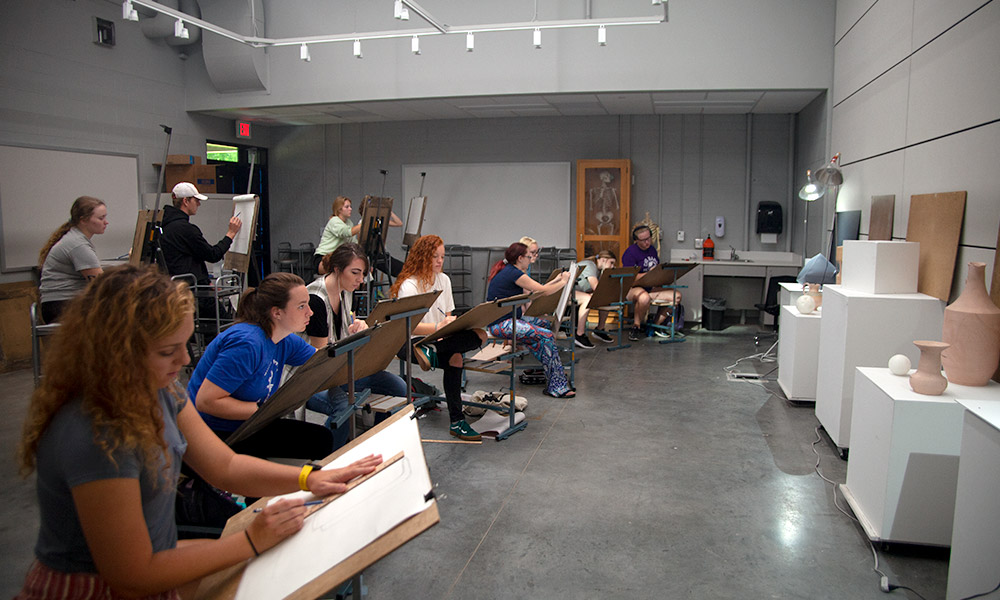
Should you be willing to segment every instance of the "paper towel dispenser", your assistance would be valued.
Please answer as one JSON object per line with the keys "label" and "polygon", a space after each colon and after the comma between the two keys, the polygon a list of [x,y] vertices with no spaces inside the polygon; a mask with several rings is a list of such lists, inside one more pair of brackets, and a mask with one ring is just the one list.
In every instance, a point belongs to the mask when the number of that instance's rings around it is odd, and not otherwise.
{"label": "paper towel dispenser", "polygon": [[765,201],[758,203],[756,232],[759,234],[782,234],[783,224],[782,206],[776,202]]}

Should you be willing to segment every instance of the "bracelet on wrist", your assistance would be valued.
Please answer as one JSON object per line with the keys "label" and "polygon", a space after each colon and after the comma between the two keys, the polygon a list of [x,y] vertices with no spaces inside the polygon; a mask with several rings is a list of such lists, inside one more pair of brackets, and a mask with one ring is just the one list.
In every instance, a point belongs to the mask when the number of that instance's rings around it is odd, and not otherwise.
{"label": "bracelet on wrist", "polygon": [[253,552],[255,557],[259,557],[260,553],[253,542],[247,529],[243,531],[250,546]]}

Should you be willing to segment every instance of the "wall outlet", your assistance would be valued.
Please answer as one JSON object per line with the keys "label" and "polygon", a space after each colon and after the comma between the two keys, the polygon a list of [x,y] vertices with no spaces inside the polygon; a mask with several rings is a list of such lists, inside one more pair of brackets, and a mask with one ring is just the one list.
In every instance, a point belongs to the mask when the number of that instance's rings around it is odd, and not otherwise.
{"label": "wall outlet", "polygon": [[696,238],[695,240],[694,247],[697,249],[702,249],[703,247],[703,239],[701,238]]}
{"label": "wall outlet", "polygon": [[676,241],[681,242],[685,241],[685,234],[683,230],[678,230],[676,236]]}

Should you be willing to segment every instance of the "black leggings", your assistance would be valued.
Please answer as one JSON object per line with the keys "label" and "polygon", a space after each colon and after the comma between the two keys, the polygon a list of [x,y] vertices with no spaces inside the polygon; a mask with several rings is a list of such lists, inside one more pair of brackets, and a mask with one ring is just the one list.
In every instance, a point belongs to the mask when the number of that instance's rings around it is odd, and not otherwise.
{"label": "black leggings", "polygon": [[[463,419],[461,391],[463,367],[452,367],[449,362],[453,355],[477,349],[482,346],[482,341],[474,330],[464,330],[437,341],[431,344],[436,350],[438,366],[443,370],[443,385],[450,419],[452,423]],[[405,347],[401,352],[405,359]],[[421,338],[412,338],[411,343]]]}

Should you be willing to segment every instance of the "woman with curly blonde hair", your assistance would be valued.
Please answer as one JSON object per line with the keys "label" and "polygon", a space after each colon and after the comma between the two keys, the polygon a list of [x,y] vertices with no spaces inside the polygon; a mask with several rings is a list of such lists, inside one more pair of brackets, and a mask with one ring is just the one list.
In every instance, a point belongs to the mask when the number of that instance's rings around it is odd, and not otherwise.
{"label": "woman with curly blonde hair", "polygon": [[[414,332],[421,337],[431,334],[456,319],[451,314],[455,307],[450,279],[443,271],[445,252],[443,240],[435,235],[426,235],[418,239],[411,249],[398,278],[390,289],[393,296],[401,298],[436,291],[442,292],[416,327]],[[461,398],[461,385],[463,370],[463,353],[480,347],[487,337],[485,331],[477,329],[461,331],[443,338],[426,347],[413,347],[413,357],[425,371],[432,366],[428,354],[436,356],[436,362],[443,370],[443,385],[450,418],[450,434],[464,440],[480,440],[480,435],[473,430],[463,417]]]}
{"label": "woman with curly blonde hair", "polygon": [[313,472],[234,454],[203,422],[174,378],[189,359],[185,345],[193,330],[193,298],[185,285],[170,280],[154,268],[123,267],[109,270],[66,306],[61,325],[48,350],[44,380],[32,399],[20,448],[21,473],[36,471],[41,524],[32,565],[18,599],[151,597],[175,600],[183,592],[193,592],[200,577],[244,561],[268,549],[301,528],[305,513],[301,500],[285,500],[266,507],[243,534],[178,544],[174,508],[178,475],[183,460],[215,486],[246,495],[269,495],[294,491],[301,486],[319,495],[345,491],[344,482],[374,469],[381,457],[371,456],[342,469]]}

